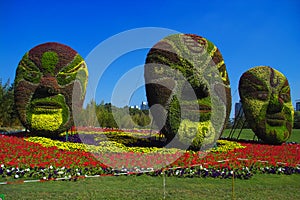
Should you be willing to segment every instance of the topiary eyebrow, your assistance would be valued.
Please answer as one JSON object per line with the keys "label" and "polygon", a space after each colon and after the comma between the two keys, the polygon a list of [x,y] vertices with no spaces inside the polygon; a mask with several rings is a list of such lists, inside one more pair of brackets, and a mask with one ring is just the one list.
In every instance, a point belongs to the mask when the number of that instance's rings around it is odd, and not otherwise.
{"label": "topiary eyebrow", "polygon": [[40,71],[40,70],[33,61],[29,59],[28,52],[23,56],[23,57],[19,63],[19,67],[23,67],[21,68],[31,71]]}
{"label": "topiary eyebrow", "polygon": [[268,86],[266,82],[260,79],[256,76],[253,74],[249,72],[248,72],[244,74],[243,74],[240,80],[240,86],[245,89],[246,89],[247,93],[248,92],[265,91],[268,90]]}
{"label": "topiary eyebrow", "polygon": [[82,57],[78,54],[74,57],[74,58],[67,66],[63,67],[60,71],[62,73],[71,73],[75,72],[81,68],[82,67],[84,68],[86,66],[84,61]]}
{"label": "topiary eyebrow", "polygon": [[286,80],[280,91],[282,93],[290,93],[290,87],[288,81],[289,80]]}

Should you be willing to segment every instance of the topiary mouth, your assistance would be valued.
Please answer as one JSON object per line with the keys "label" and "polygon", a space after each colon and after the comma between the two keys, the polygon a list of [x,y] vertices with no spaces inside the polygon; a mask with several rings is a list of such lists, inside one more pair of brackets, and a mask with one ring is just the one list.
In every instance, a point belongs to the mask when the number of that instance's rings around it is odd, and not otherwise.
{"label": "topiary mouth", "polygon": [[182,106],[182,110],[194,111],[201,112],[211,112],[211,106],[203,105],[199,105],[199,109],[198,107],[197,109],[195,105],[188,105],[182,104],[184,105],[180,105]]}
{"label": "topiary mouth", "polygon": [[211,112],[211,106],[203,105],[199,105],[199,111],[203,113]]}
{"label": "topiary mouth", "polygon": [[56,109],[61,108],[63,107],[59,104],[55,102],[36,102],[34,105],[35,107],[39,108],[52,109]]}
{"label": "topiary mouth", "polygon": [[54,114],[62,112],[62,111],[64,108],[64,102],[61,102],[58,96],[55,96],[51,98],[46,98],[36,99],[31,102],[32,115],[33,114]]}
{"label": "topiary mouth", "polygon": [[285,124],[286,120],[283,114],[279,113],[271,115],[266,115],[266,122],[271,126],[281,126]]}
{"label": "topiary mouth", "polygon": [[272,126],[280,126],[284,125],[286,121],[285,120],[277,119],[268,119],[266,120],[269,125]]}

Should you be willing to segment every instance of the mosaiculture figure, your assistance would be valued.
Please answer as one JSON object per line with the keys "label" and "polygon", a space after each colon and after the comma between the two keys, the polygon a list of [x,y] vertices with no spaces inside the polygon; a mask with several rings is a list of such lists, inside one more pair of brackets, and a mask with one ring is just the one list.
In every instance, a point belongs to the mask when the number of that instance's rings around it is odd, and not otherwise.
{"label": "mosaiculture figure", "polygon": [[251,69],[244,73],[240,79],[239,86],[239,91],[246,119],[257,137],[269,144],[280,144],[288,140],[291,134],[293,123],[293,118],[294,110],[291,102],[290,87],[287,78],[280,72],[268,66],[259,66]]}
{"label": "mosaiculture figure", "polygon": [[52,42],[39,45],[33,48],[24,55],[17,68],[15,82],[15,101],[16,107],[20,120],[24,127],[34,134],[43,136],[54,137],[70,128],[73,124],[73,114],[76,114],[82,106],[84,100],[86,89],[88,73],[86,65],[82,57],[74,50],[66,45]]}
{"label": "mosaiculture figure", "polygon": [[225,124],[228,119],[231,108],[231,97],[230,84],[224,61],[219,50],[213,43],[202,37],[192,34],[174,34],[163,39],[153,46],[147,55],[144,74],[145,78],[147,99],[156,125],[161,129],[160,131],[166,138],[168,143],[177,142],[169,146],[177,146],[182,144],[193,149],[200,149],[212,146],[219,137],[223,130]]}

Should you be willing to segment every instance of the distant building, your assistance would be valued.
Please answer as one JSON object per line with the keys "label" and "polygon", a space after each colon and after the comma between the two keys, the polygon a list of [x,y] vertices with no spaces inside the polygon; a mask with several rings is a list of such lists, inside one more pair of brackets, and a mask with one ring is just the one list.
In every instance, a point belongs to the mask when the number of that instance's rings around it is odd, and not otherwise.
{"label": "distant building", "polygon": [[147,102],[142,101],[141,105],[139,106],[140,105],[135,105],[129,107],[132,109],[147,110],[149,110],[149,107]]}
{"label": "distant building", "polygon": [[147,102],[142,101],[141,106],[140,105],[141,110],[149,110],[149,107]]}
{"label": "distant building", "polygon": [[235,104],[235,118],[239,117],[237,116],[239,115],[240,116],[244,116],[244,114],[241,101],[240,101],[236,103]]}
{"label": "distant building", "polygon": [[300,111],[300,100],[297,100],[296,103],[296,111]]}
{"label": "distant building", "polygon": [[139,109],[141,108],[137,105],[133,105],[135,106],[130,106],[130,108],[135,109]]}

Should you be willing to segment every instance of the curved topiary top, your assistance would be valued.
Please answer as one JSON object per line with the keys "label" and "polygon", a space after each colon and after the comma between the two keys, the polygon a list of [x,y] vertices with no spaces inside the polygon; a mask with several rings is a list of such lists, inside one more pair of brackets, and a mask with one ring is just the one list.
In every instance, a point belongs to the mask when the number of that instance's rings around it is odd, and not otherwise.
{"label": "curved topiary top", "polygon": [[280,144],[288,140],[291,134],[293,122],[293,114],[294,110],[291,102],[290,89],[288,81],[284,75],[278,71],[268,66],[259,66],[251,69],[244,73],[240,79],[239,86],[239,91],[245,115],[248,122],[252,129],[258,137],[267,143],[272,144]]}
{"label": "curved topiary top", "polygon": [[65,45],[53,42],[37,45],[24,55],[17,68],[15,82],[15,100],[16,108],[18,112],[20,120],[25,127],[36,134],[53,137],[69,129],[73,123],[73,115],[77,108],[81,108],[84,98],[86,90],[88,71],[85,63],[82,57],[73,49]]}
{"label": "curved topiary top", "polygon": [[[162,105],[165,110],[159,108],[153,113],[154,119],[158,127],[164,127],[160,130],[166,137],[169,142],[177,135],[179,142],[192,144],[192,148],[198,149],[204,144],[210,144],[217,139],[223,128],[224,123],[227,121],[231,108],[231,103],[230,84],[224,61],[219,50],[213,43],[202,37],[192,34],[176,34],[164,38],[152,47],[147,55],[145,69],[146,94],[150,107],[156,104]],[[212,135],[209,130],[216,131]],[[208,121],[212,123],[203,123]]]}

